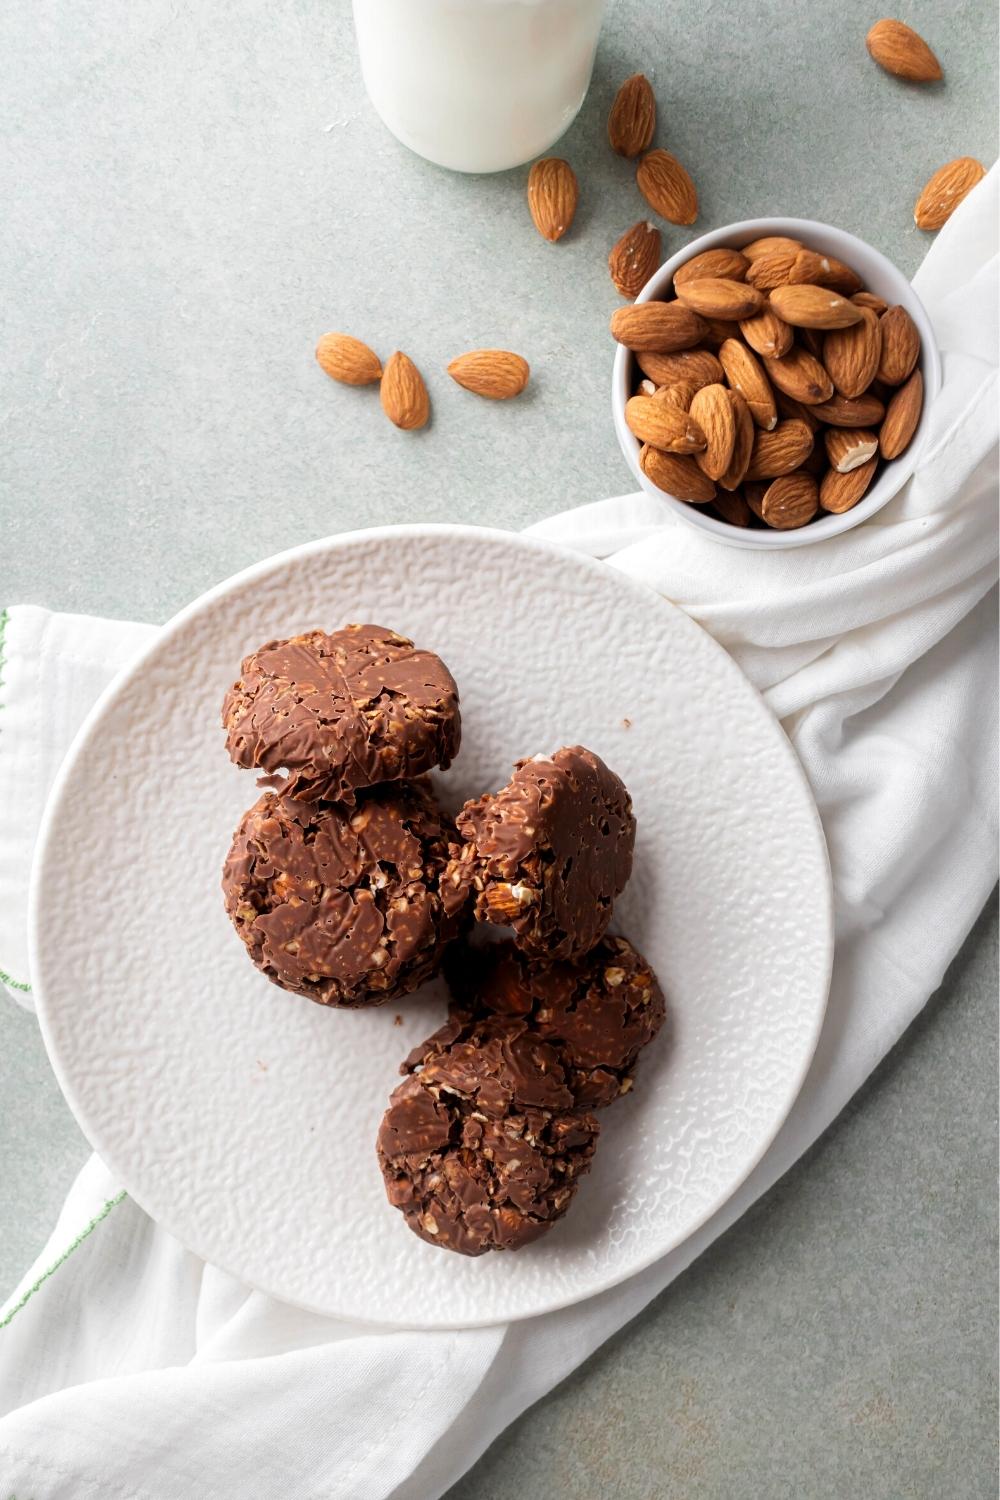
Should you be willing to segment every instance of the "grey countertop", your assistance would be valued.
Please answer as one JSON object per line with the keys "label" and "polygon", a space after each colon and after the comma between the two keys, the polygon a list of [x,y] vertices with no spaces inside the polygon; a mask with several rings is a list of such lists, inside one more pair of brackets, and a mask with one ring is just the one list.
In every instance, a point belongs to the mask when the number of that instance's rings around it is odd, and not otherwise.
{"label": "grey countertop", "polygon": [[[610,425],[608,314],[617,304],[604,261],[619,232],[645,213],[628,168],[607,150],[603,121],[618,81],[640,68],[655,82],[661,140],[689,166],[701,193],[701,218],[691,231],[664,226],[667,254],[715,223],[775,212],[825,219],[862,235],[912,274],[929,244],[912,226],[912,201],[932,170],[955,155],[996,156],[996,9],[980,0],[911,0],[904,14],[939,50],[947,81],[927,91],[901,85],[873,68],[862,39],[878,12],[856,0],[820,3],[611,0],[589,100],[559,149],[576,167],[583,193],[574,231],[556,247],[541,242],[524,211],[524,170],[484,179],[451,175],[408,154],[374,118],[360,85],[346,0],[105,1],[100,7],[13,0],[0,12],[0,314],[5,372],[0,398],[0,599],[159,621],[215,581],[273,551],[341,528],[414,520],[463,520],[511,527],[630,486]],[[995,1190],[996,918],[984,916],[923,1018],[810,1157],[637,1321],[501,1439],[453,1492],[455,1499],[762,1496],[977,1497],[995,1494]],[[1,1295],[40,1246],[86,1147],[58,1094],[30,1015],[0,1004]],[[315,337],[333,327],[411,354],[428,378],[435,415],[424,433],[399,434],[384,421],[374,392],[335,388],[314,366]],[[456,389],[443,371],[453,354],[488,343],[517,349],[533,363],[532,386],[518,402],[491,406]]]}

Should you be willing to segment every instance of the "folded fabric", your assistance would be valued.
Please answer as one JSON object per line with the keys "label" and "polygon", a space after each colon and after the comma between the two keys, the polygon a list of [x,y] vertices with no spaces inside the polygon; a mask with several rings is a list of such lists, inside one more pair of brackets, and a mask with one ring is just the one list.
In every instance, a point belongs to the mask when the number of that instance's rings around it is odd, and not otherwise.
{"label": "folded fabric", "polygon": [[[7,1489],[43,1500],[122,1495],[143,1500],[272,1500],[277,1493],[318,1500],[431,1500],[449,1486],[507,1424],[641,1309],[775,1181],[832,1120],[934,990],[996,880],[996,287],[997,174],[995,169],[942,230],[915,282],[942,344],[945,378],[918,470],[903,492],[868,524],[820,546],[773,555],[723,548],[665,517],[657,500],[637,495],[581,508],[535,527],[533,533],[593,552],[672,597],[727,646],[782,720],[811,779],[830,847],[836,900],[837,952],[829,1009],[815,1061],[791,1115],[757,1170],[718,1214],[679,1249],[620,1287],[557,1313],[509,1326],[441,1333],[390,1332],[309,1315],[252,1291],[185,1250],[138,1210],[95,1157],[81,1173],[45,1252],[0,1313],[0,1472]],[[0,827],[0,967],[16,998],[31,1003],[24,933],[26,877],[44,797],[56,765],[96,691],[148,637],[148,629],[12,609],[0,658]]]}

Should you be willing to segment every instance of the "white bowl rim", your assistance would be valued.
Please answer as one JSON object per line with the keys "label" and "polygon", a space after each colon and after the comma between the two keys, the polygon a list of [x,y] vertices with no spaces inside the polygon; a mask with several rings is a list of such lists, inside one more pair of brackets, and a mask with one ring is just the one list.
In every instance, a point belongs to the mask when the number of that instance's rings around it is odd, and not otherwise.
{"label": "white bowl rim", "polygon": [[926,430],[928,412],[941,387],[941,361],[930,319],[910,282],[884,254],[851,233],[820,221],[788,217],[772,217],[739,221],[716,228],[690,242],[661,265],[634,300],[638,303],[656,299],[680,266],[697,253],[731,242],[738,247],[764,235],[782,235],[797,239],[825,241],[818,246],[865,273],[865,261],[897,289],[893,300],[904,306],[916,324],[921,340],[921,365],[924,381],[924,404],[917,430],[904,455],[888,464],[869,493],[852,509],[840,515],[829,515],[796,530],[784,531],[740,529],[706,514],[703,507],[681,501],[654,486],[641,471],[638,460],[639,444],[625,423],[624,409],[628,394],[629,351],[621,344],[616,347],[612,377],[612,410],[616,434],[625,459],[643,491],[659,499],[684,522],[728,545],[752,549],[786,548],[810,545],[845,533],[882,509],[899,491],[914,471]]}

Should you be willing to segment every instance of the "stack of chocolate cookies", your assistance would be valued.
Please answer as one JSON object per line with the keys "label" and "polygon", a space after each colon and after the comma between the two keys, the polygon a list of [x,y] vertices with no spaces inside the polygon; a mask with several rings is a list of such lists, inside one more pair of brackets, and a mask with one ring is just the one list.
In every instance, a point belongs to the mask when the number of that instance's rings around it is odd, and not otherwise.
{"label": "stack of chocolate cookies", "polygon": [[[379,625],[354,625],[269,643],[246,658],[222,708],[229,752],[237,766],[263,771],[267,790],[241,820],[222,873],[226,908],[254,963],[277,985],[333,1007],[373,1006],[404,997],[443,968],[453,998],[447,1022],[407,1058],[378,1135],[377,1152],[390,1200],[424,1240],[469,1255],[524,1246],[564,1214],[593,1155],[600,1126],[595,1112],[630,1089],[639,1052],[656,1034],[664,1018],[664,999],[651,969],[624,938],[606,935],[614,903],[630,875],[636,823],[625,786],[594,753],[578,745],[518,762],[506,787],[466,804],[454,823],[440,806],[425,772],[447,768],[460,746],[458,688],[441,659]],[[506,941],[470,942],[492,926],[511,929]]]}

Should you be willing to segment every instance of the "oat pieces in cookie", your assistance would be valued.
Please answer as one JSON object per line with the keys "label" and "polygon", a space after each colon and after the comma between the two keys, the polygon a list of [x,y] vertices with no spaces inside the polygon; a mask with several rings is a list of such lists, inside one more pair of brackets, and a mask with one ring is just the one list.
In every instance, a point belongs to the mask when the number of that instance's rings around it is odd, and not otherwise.
{"label": "oat pieces in cookie", "polygon": [[413,1072],[457,1042],[483,1043],[493,1036],[531,1034],[554,1049],[577,1107],[595,1108],[607,1105],[631,1089],[639,1053],[655,1038],[665,1019],[665,999],[652,968],[625,937],[606,935],[589,954],[574,963],[533,961],[508,941],[475,945],[459,944],[450,949],[443,968],[453,998],[447,1022],[408,1056],[400,1071]]}
{"label": "oat pieces in cookie", "polygon": [[579,745],[517,762],[510,782],[501,790],[467,803],[456,820],[462,843],[454,852],[446,878],[446,899],[462,905],[471,891],[477,920],[512,927],[517,946],[527,954],[548,959],[572,959],[588,952],[607,930],[614,901],[630,877],[635,831],[631,802],[624,784],[594,753]]}
{"label": "oat pieces in cookie", "polygon": [[409,639],[375,624],[354,624],[328,634],[319,630],[266,644],[243,660],[240,679],[226,693],[222,715],[229,755],[238,766],[289,775],[284,794],[305,800],[350,800],[357,790],[380,783],[419,776],[436,766],[447,767],[460,748],[459,698],[455,682],[442,661],[433,652],[417,649]]}
{"label": "oat pieces in cookie", "polygon": [[409,1227],[426,1242],[473,1257],[492,1250],[516,1250],[541,1236],[568,1209],[580,1177],[590,1166],[600,1125],[592,1114],[575,1108],[555,1051],[529,1034],[492,1038],[481,1046],[463,1042],[446,1049],[395,1089],[379,1130],[377,1150],[389,1202],[401,1210]]}
{"label": "oat pieces in cookie", "polygon": [[437,972],[446,945],[458,935],[463,915],[453,904],[445,911],[439,890],[453,828],[425,781],[388,784],[359,794],[356,805],[307,803],[267,791],[242,819],[223,869],[225,907],[254,964],[276,984],[325,1005],[351,1007],[381,1004],[411,992]]}

